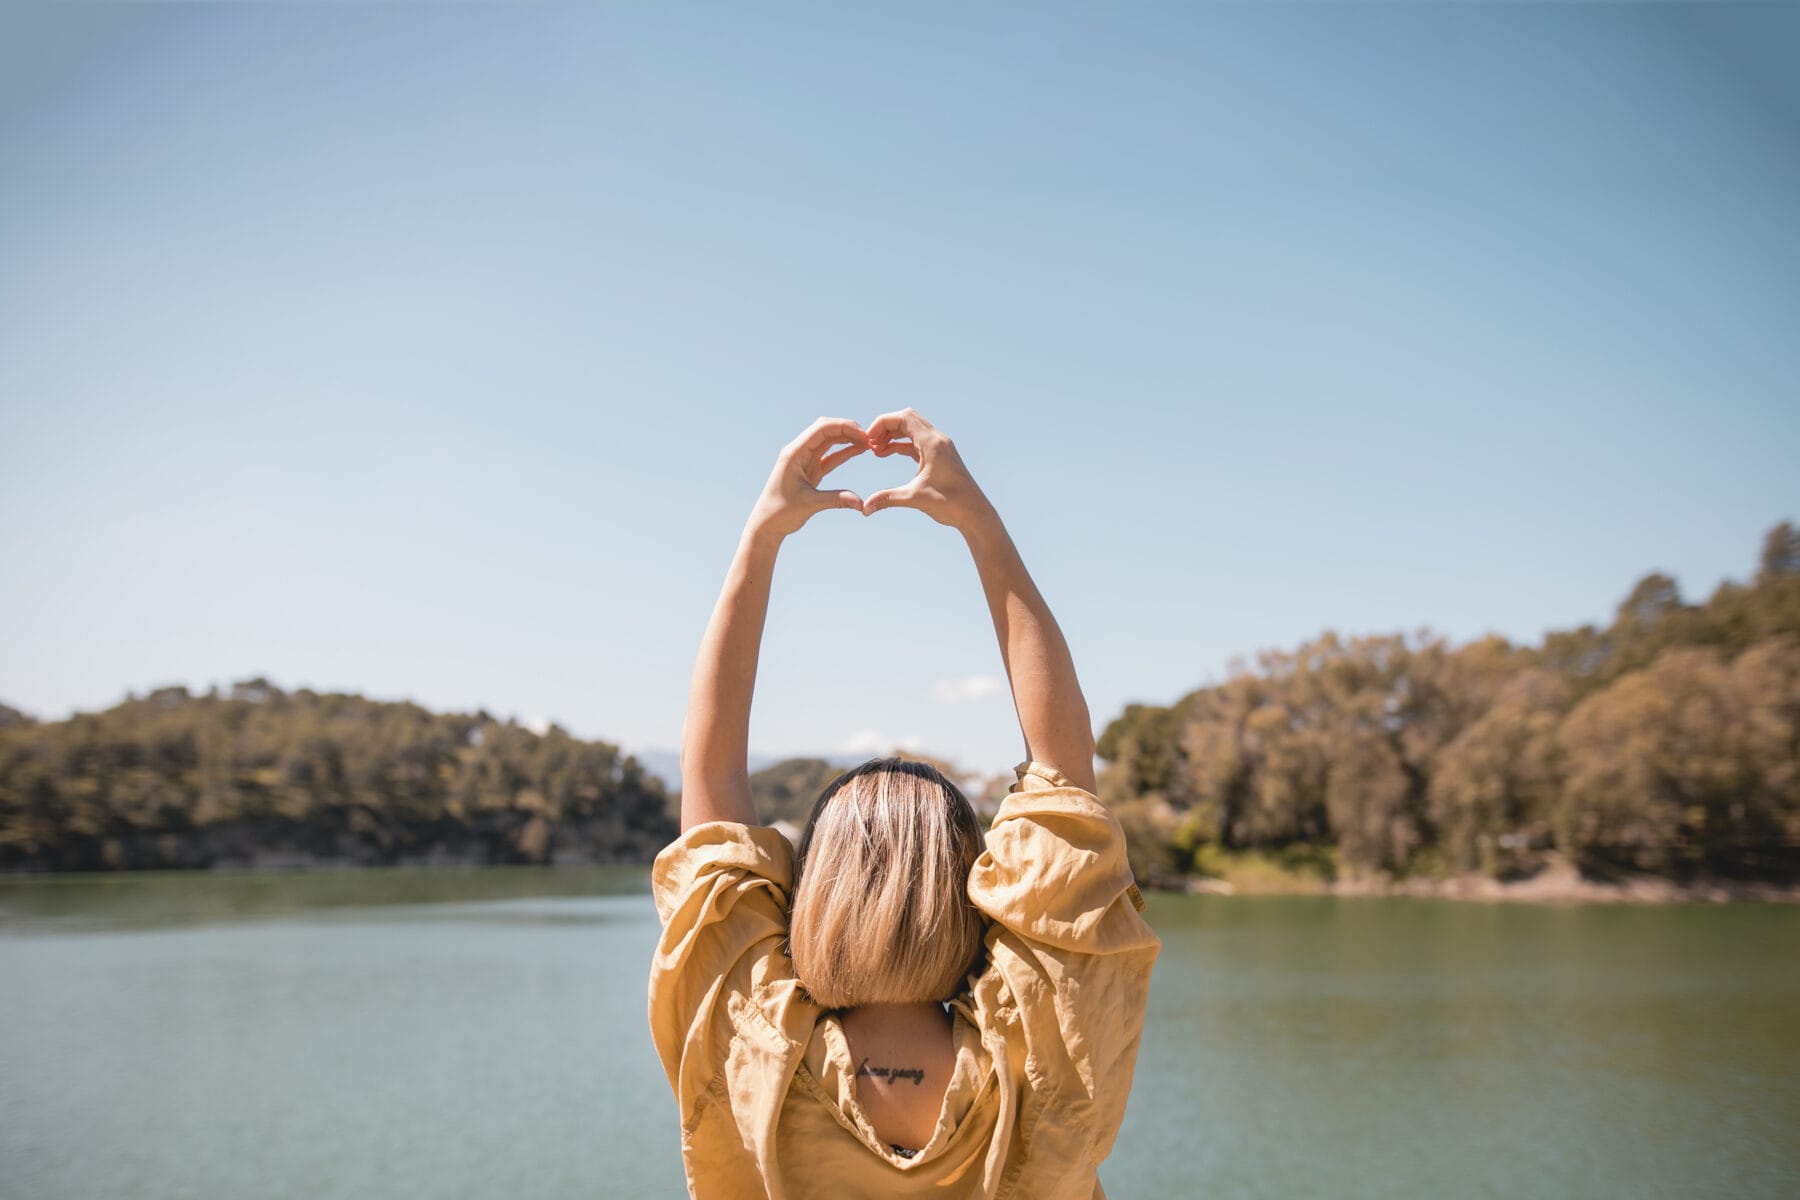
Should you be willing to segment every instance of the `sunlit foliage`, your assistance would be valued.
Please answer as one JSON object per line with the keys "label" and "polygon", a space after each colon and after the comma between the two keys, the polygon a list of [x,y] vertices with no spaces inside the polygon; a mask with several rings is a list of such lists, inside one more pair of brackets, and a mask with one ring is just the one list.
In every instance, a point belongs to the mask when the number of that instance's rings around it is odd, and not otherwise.
{"label": "sunlit foliage", "polygon": [[438,714],[410,703],[380,702],[353,695],[287,692],[259,678],[218,693],[167,687],[100,712],[42,724],[0,713],[0,866],[75,869],[272,864],[429,862],[515,863],[647,859],[675,833],[662,785],[613,745],[579,740],[554,725],[543,734],[484,714]]}
{"label": "sunlit foliage", "polygon": [[1103,796],[1136,836],[1155,842],[1134,852],[1139,873],[1167,874],[1201,870],[1222,853],[1328,847],[1344,872],[1529,874],[1558,853],[1595,876],[1622,872],[1790,879],[1800,874],[1800,531],[1786,522],[1769,531],[1751,584],[1724,583],[1705,604],[1688,604],[1667,574],[1648,574],[1631,589],[1609,626],[1551,633],[1539,647],[1514,646],[1496,637],[1458,646],[1427,633],[1346,639],[1329,632],[1296,650],[1261,654],[1255,666],[1166,707],[1132,704],[1099,737]]}

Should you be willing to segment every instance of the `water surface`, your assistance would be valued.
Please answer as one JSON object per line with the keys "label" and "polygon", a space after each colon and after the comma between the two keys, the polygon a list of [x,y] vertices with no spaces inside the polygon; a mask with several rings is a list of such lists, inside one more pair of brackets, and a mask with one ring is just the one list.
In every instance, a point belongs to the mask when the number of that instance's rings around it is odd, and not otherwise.
{"label": "water surface", "polygon": [[[160,874],[0,880],[0,1197],[228,1200],[250,1197],[672,1197],[684,1194],[673,1105],[645,1029],[644,973],[657,931],[644,871],[631,868],[437,869],[276,874]],[[1148,912],[1164,941],[1129,1118],[1102,1176],[1113,1197],[1793,1197],[1800,1188],[1800,917],[1783,906],[1536,907],[1393,899],[1155,897]]]}

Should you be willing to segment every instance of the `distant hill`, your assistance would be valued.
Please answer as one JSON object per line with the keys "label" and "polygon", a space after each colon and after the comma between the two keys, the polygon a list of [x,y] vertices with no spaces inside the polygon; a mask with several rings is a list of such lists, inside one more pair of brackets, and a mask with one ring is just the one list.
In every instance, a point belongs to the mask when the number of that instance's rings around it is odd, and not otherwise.
{"label": "distant hill", "polygon": [[[661,780],[670,793],[679,793],[681,786],[680,749],[653,747],[634,750],[633,755],[647,772]],[[748,769],[753,773],[786,760],[780,756],[751,754],[748,758]],[[819,756],[847,767],[863,760],[862,756],[847,756]]]}
{"label": "distant hill", "polygon": [[814,804],[825,787],[843,773],[844,768],[821,758],[794,758],[781,761],[753,773],[750,782],[758,817],[765,824],[788,823],[797,828],[804,827]]}
{"label": "distant hill", "polygon": [[579,740],[554,725],[543,734],[485,714],[439,714],[414,705],[302,690],[291,692],[254,678],[221,693],[167,687],[96,713],[36,724],[10,708],[0,713],[0,869],[65,871],[127,868],[647,861],[678,832],[665,787],[638,762],[609,743]]}
{"label": "distant hill", "polygon": [[[856,755],[838,759],[807,757],[786,759],[753,772],[750,783],[759,818],[765,825],[786,822],[802,828],[824,788],[846,770],[874,756]],[[967,772],[953,763],[910,752],[895,752],[898,756],[931,763],[955,782],[985,819],[991,815],[1012,775],[996,776]]]}

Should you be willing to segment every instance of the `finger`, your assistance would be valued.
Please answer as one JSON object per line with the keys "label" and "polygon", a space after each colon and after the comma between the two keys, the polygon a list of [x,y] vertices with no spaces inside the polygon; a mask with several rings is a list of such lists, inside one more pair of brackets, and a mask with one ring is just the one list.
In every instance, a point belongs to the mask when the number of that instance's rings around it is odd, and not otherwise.
{"label": "finger", "polygon": [[788,448],[797,452],[821,451],[833,444],[846,442],[867,443],[867,434],[854,420],[822,417],[811,424]]}
{"label": "finger", "polygon": [[910,408],[880,416],[869,426],[868,435],[872,443],[880,444],[888,442],[895,438],[908,438],[917,441],[917,436],[931,428]]}
{"label": "finger", "polygon": [[821,478],[849,459],[865,452],[869,449],[866,443],[856,442],[846,447],[834,451],[824,457],[820,462],[819,477]]}
{"label": "finger", "polygon": [[886,457],[896,453],[901,454],[916,461],[920,461],[920,453],[917,445],[909,441],[892,441],[879,444],[874,447],[874,453],[879,457]]}
{"label": "finger", "polygon": [[915,507],[919,490],[909,484],[898,488],[880,490],[872,494],[862,502],[862,510],[866,516],[891,507]]}
{"label": "finger", "polygon": [[862,510],[864,501],[854,492],[847,490],[829,490],[813,489],[813,500],[817,510],[822,511],[829,509],[840,508]]}

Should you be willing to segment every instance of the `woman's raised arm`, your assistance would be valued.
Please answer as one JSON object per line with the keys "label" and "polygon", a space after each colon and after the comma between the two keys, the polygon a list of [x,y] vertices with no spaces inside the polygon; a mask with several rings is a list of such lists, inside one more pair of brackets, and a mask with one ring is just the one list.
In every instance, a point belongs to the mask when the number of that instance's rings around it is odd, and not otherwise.
{"label": "woman's raised arm", "polygon": [[1095,791],[1094,744],[1090,716],[1066,641],[992,504],[974,481],[950,439],[910,409],[878,418],[869,428],[870,445],[878,456],[900,453],[919,461],[919,473],[903,487],[873,493],[862,505],[866,514],[891,506],[913,507],[962,533],[977,566],[1008,676],[1029,759],[1057,768],[1072,783],[1090,792]]}
{"label": "woman's raised arm", "polygon": [[862,502],[853,492],[822,490],[817,486],[824,476],[843,462],[870,448],[867,433],[852,420],[821,418],[780,452],[774,469],[747,522],[702,641],[692,678],[681,752],[681,826],[683,831],[708,821],[756,822],[747,769],[748,725],[762,633],[765,625],[774,565],[782,541],[815,514],[830,508],[862,509]]}

